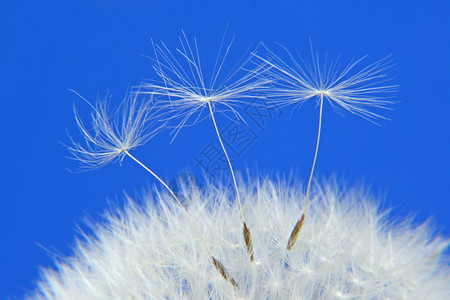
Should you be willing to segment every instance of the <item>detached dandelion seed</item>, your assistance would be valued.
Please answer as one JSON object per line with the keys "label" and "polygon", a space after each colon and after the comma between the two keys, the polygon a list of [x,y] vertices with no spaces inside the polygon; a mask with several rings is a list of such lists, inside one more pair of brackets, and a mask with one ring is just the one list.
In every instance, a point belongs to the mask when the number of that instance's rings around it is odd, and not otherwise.
{"label": "detached dandelion seed", "polygon": [[300,62],[285,48],[291,64],[285,62],[268,49],[271,58],[266,59],[254,52],[254,56],[271,67],[268,71],[271,77],[278,83],[278,87],[273,91],[273,95],[278,105],[291,105],[299,106],[310,99],[315,99],[319,106],[319,121],[315,153],[307,187],[304,206],[302,215],[295,225],[288,242],[287,249],[291,250],[297,239],[305,218],[308,200],[319,147],[321,133],[323,105],[325,99],[338,112],[344,110],[375,123],[375,119],[386,119],[371,109],[388,109],[392,102],[386,98],[386,94],[397,90],[397,85],[385,85],[389,80],[385,73],[392,67],[392,61],[389,56],[358,70],[357,69],[365,57],[352,61],[342,69],[339,60],[328,62],[326,56],[324,61],[320,62],[318,53],[314,52],[311,44],[312,66],[307,64],[300,56]]}
{"label": "detached dandelion seed", "polygon": [[234,37],[228,45],[224,45],[226,33],[223,37],[210,79],[208,84],[203,74],[197,42],[195,38],[192,47],[184,31],[180,40],[181,48],[176,51],[182,60],[177,60],[176,56],[168,49],[164,43],[154,45],[156,60],[154,68],[163,83],[143,83],[140,87],[140,93],[149,93],[166,97],[159,101],[161,107],[168,110],[172,114],[171,118],[180,120],[173,132],[175,137],[184,126],[193,125],[201,119],[203,110],[207,108],[223,151],[226,157],[231,173],[243,223],[243,235],[247,250],[251,261],[253,261],[253,245],[249,228],[246,223],[234,170],[220,134],[215,117],[215,111],[223,110],[232,112],[238,120],[243,120],[236,108],[247,99],[253,99],[259,97],[259,93],[265,90],[269,81],[261,77],[265,69],[265,64],[260,64],[251,70],[244,69],[250,60],[250,56],[235,67],[225,79],[219,82],[220,76],[234,39]]}
{"label": "detached dandelion seed", "polygon": [[108,98],[102,101],[98,101],[95,106],[91,105],[84,97],[79,96],[90,105],[93,110],[91,114],[92,122],[92,127],[90,130],[85,126],[74,107],[75,118],[78,126],[86,142],[86,147],[73,141],[73,146],[68,148],[72,154],[74,159],[79,160],[82,166],[86,169],[94,169],[105,165],[116,160],[122,162],[125,156],[129,157],[142,167],[160,182],[169,192],[178,203],[186,215],[190,223],[200,238],[203,245],[212,259],[212,263],[222,276],[234,286],[238,286],[226,269],[212,254],[204,239],[197,228],[179,199],[166,183],[149,168],[136,158],[129,151],[144,144],[159,132],[164,125],[160,125],[154,129],[158,121],[159,115],[154,112],[152,103],[153,95],[151,95],[150,100],[145,100],[138,104],[139,93],[135,93],[129,95],[125,98],[116,114],[116,118],[111,120],[111,116],[108,113]]}

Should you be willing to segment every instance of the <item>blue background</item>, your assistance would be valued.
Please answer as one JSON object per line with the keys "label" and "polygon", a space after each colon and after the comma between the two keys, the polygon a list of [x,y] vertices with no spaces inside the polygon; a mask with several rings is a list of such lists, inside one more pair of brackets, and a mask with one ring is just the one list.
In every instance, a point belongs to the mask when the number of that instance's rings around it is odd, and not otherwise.
{"label": "blue background", "polygon": [[[122,1],[116,0],[38,1],[4,0],[0,2],[0,204],[0,298],[21,295],[33,286],[32,281],[38,277],[38,266],[52,266],[52,254],[37,245],[61,255],[68,255],[73,244],[77,224],[83,224],[86,215],[97,220],[110,201],[122,202],[123,191],[136,196],[157,183],[131,160],[125,159],[123,165],[115,164],[91,172],[71,173],[66,168],[75,169],[78,164],[66,158],[68,151],[61,143],[70,143],[66,129],[77,139],[78,134],[73,117],[72,104],[76,102],[85,118],[90,111],[69,88],[91,100],[110,92],[117,104],[129,88],[144,78],[155,79],[151,61],[145,57],[153,55],[150,39],[163,40],[173,49],[178,46],[178,37],[183,29],[188,35],[197,37],[201,53],[205,55],[205,65],[213,60],[227,23],[229,34],[237,34],[230,60],[237,58],[253,42],[279,43],[291,49],[296,48],[309,59],[309,37],[315,49],[332,57],[342,54],[342,62],[367,54],[374,61],[392,53],[397,65],[391,76],[400,86],[394,111],[383,112],[391,121],[383,121],[377,126],[347,113],[342,118],[327,106],[324,111],[323,133],[316,174],[327,178],[333,174],[351,185],[363,182],[371,187],[373,194],[383,196],[385,207],[394,207],[397,215],[416,213],[418,222],[433,216],[437,229],[448,237],[450,233],[450,102],[448,90],[450,86],[450,1],[277,1],[255,0],[203,1]],[[236,170],[250,169],[252,173],[287,173],[292,170],[303,179],[308,176],[314,150],[318,110],[311,101],[292,114],[286,109],[283,115],[270,121],[265,132],[239,157],[234,157]],[[133,153],[168,181],[184,167],[201,176],[193,158],[215,137],[210,121],[206,120],[197,126],[183,130],[172,144],[166,131]],[[228,121],[219,117],[219,126],[225,126]]]}

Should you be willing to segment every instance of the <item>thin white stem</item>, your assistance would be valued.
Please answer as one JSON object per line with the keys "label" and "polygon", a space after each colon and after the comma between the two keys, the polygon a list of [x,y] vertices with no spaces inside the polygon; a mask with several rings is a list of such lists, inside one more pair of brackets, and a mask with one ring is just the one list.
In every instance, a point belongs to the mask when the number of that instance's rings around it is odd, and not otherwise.
{"label": "thin white stem", "polygon": [[212,119],[218,138],[223,150],[228,162],[231,172],[236,192],[239,205],[243,221],[245,224],[245,220],[239,192],[238,190],[237,183],[232,165],[226,150],[223,143],[217,126],[212,108],[212,107],[209,101],[208,100],[208,105]]}
{"label": "thin white stem", "polygon": [[141,162],[127,151],[125,151],[126,154],[151,174],[167,189],[176,200],[186,215],[189,221],[200,238],[201,241],[207,251],[211,257],[213,257],[211,252],[210,250],[199,231],[190,217],[188,213],[178,198],[166,183],[150,169]]}
{"label": "thin white stem", "polygon": [[317,158],[320,140],[321,132],[322,119],[323,105],[323,94],[321,94],[320,99],[320,103],[319,122],[317,138],[315,153],[310,175],[307,188],[303,213],[304,215],[306,212],[307,204],[309,197],[311,184]]}

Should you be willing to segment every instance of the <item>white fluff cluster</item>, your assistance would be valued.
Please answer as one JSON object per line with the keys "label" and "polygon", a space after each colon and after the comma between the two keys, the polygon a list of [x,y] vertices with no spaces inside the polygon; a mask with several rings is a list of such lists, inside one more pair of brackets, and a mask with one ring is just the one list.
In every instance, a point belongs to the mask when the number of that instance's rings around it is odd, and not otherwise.
{"label": "white fluff cluster", "polygon": [[36,292],[30,299],[289,299],[450,299],[450,270],[442,255],[450,242],[440,237],[433,237],[429,225],[413,226],[409,220],[394,224],[363,189],[341,189],[333,181],[323,183],[312,192],[306,220],[297,242],[291,251],[286,250],[287,241],[293,226],[299,217],[304,198],[302,186],[285,180],[253,180],[239,184],[247,223],[252,229],[255,260],[250,262],[243,239],[239,208],[232,190],[225,186],[208,184],[208,188],[200,190],[194,186],[186,186],[180,193],[190,217],[199,229],[213,256],[223,264],[238,287],[225,280],[213,265],[211,258],[184,212],[167,192],[145,197],[143,206],[130,199],[124,209],[108,214],[103,224],[96,224],[93,228],[94,236],[84,236],[77,246],[72,257],[57,263],[56,270],[44,270]]}

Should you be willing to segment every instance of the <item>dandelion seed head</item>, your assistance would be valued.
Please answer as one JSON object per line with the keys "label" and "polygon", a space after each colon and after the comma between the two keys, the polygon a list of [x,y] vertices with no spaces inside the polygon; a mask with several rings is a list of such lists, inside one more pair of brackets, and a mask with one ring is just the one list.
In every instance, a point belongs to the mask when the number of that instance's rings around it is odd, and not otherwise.
{"label": "dandelion seed head", "polygon": [[197,187],[185,187],[182,191],[188,213],[197,225],[215,257],[219,258],[239,287],[234,287],[215,269],[208,254],[181,208],[173,203],[174,199],[167,193],[146,196],[140,204],[128,198],[128,203],[124,209],[111,211],[103,222],[92,225],[93,236],[82,236],[70,258],[57,262],[57,268],[44,270],[36,291],[28,299],[292,299],[447,299],[450,295],[450,271],[444,253],[450,241],[434,234],[429,224],[415,225],[408,219],[401,221],[389,219],[389,214],[381,209],[363,188],[341,188],[332,180],[317,184],[311,196],[309,214],[296,245],[290,252],[285,247],[289,233],[298,217],[298,211],[305,196],[300,185],[285,180],[251,179],[240,184],[246,220],[252,228],[253,241],[255,245],[255,261],[251,263],[244,248],[234,246],[242,243],[242,225],[238,218],[239,208],[229,187],[209,184],[200,193]]}

